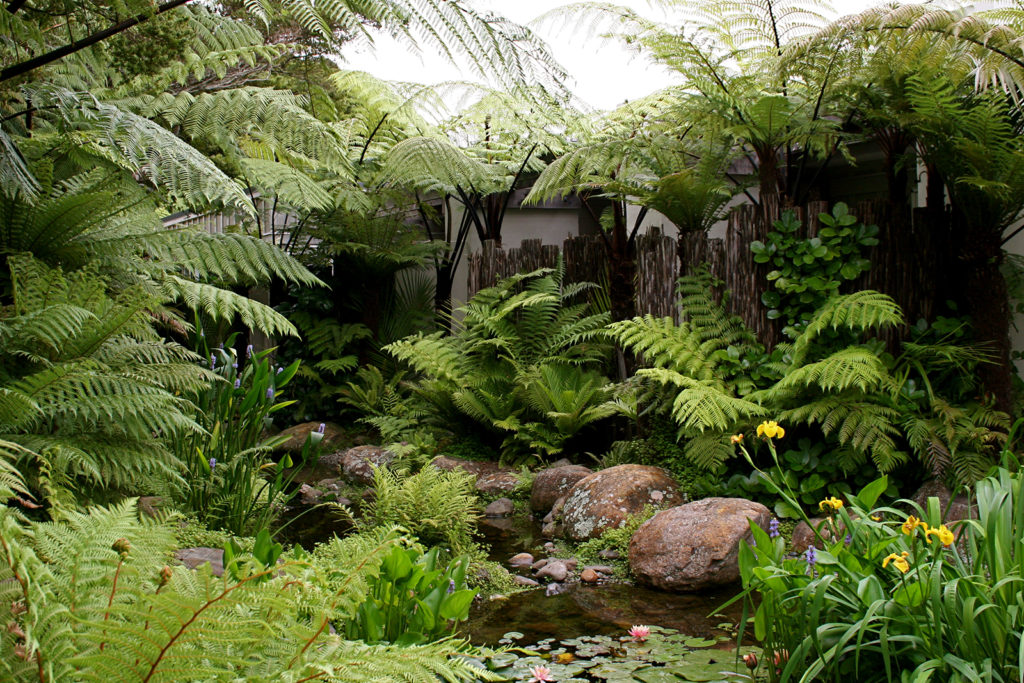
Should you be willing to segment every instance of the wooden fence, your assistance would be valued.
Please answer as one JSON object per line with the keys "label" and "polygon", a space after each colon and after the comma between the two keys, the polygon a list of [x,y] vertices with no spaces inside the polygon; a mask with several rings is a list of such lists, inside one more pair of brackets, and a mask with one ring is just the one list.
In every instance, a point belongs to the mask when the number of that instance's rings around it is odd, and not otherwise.
{"label": "wooden fence", "polygon": [[[754,240],[764,240],[769,229],[757,206],[739,206],[729,215],[724,238],[710,238],[704,233],[684,234],[677,240],[655,231],[637,240],[636,311],[640,314],[678,317],[674,284],[680,275],[691,274],[704,263],[729,293],[729,311],[740,316],[762,341],[772,346],[780,338],[780,325],[767,317],[767,308],[761,301],[771,266],[755,263],[749,245]],[[879,225],[879,245],[867,251],[872,267],[847,289],[875,289],[893,297],[902,308],[909,324],[921,318],[932,319],[938,304],[957,295],[947,290],[945,274],[956,265],[947,216],[930,214],[925,210],[895,211],[885,202],[862,202],[849,209],[862,223]],[[512,274],[555,265],[560,247],[526,239],[521,247],[504,250],[487,241],[480,253],[469,256],[469,295]],[[568,238],[560,248],[565,260],[567,281],[605,282],[606,256],[600,236],[581,236]],[[826,202],[812,202],[795,210],[803,225],[803,236],[814,237],[819,229],[818,214],[829,210]]]}
{"label": "wooden fence", "polygon": [[[560,251],[564,257],[567,282],[606,282],[606,251],[600,236],[593,235],[567,238],[560,249],[557,245],[543,245],[541,239],[527,239],[517,248],[505,249],[498,247],[491,241],[484,242],[479,253],[471,254],[468,259],[469,280],[468,287],[470,296],[506,277],[544,267],[555,267]],[[655,230],[637,240],[637,271],[636,305],[638,311],[678,319],[678,308],[675,303],[675,283],[678,276],[678,259],[676,255],[676,241]]]}

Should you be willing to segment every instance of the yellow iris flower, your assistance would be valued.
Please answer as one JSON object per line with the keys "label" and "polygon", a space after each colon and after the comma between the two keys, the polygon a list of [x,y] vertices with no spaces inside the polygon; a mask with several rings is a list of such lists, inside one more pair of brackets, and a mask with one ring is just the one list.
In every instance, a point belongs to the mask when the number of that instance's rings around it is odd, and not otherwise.
{"label": "yellow iris flower", "polygon": [[826,498],[819,503],[819,510],[824,511],[827,507],[837,511],[845,506],[843,501],[833,496],[834,497]]}
{"label": "yellow iris flower", "polygon": [[911,514],[901,526],[903,534],[912,535],[917,527],[922,527],[927,532],[928,528],[927,524]]}
{"label": "yellow iris flower", "polygon": [[744,437],[745,436],[741,433],[730,436],[730,440],[732,444],[738,444],[742,442]]}
{"label": "yellow iris flower", "polygon": [[766,421],[757,426],[757,436],[764,437],[769,439],[778,438],[782,439],[785,435],[785,430],[775,421]]}
{"label": "yellow iris flower", "polygon": [[944,546],[949,547],[954,541],[954,536],[944,523],[943,525],[935,529],[926,530],[925,535],[926,539],[930,544],[931,540],[928,536],[935,535]]}
{"label": "yellow iris flower", "polygon": [[906,558],[910,555],[905,551],[898,555],[893,553],[884,558],[882,567],[885,568],[891,563],[902,573],[906,573],[909,569],[909,563]]}

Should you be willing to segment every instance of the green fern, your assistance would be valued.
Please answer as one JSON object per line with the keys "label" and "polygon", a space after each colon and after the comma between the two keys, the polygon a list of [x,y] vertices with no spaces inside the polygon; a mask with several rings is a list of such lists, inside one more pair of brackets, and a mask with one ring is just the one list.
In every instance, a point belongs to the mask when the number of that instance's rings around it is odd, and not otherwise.
{"label": "green fern", "polygon": [[607,382],[595,372],[606,357],[609,349],[603,338],[608,315],[591,313],[586,303],[576,303],[592,285],[563,286],[564,266],[554,270],[546,269],[514,276],[477,293],[461,310],[463,317],[457,333],[447,338],[440,333],[412,336],[384,348],[422,378],[412,387],[415,395],[432,407],[434,423],[449,430],[468,420],[495,441],[503,441],[504,455],[515,457],[543,442],[542,452],[554,453],[581,428],[613,414],[612,408],[601,405],[609,398],[602,387]]}
{"label": "green fern", "polygon": [[135,504],[131,501],[109,508],[94,508],[50,524],[30,524],[8,506],[0,506],[0,616],[7,626],[0,640],[0,675],[10,681],[71,680],[176,681],[236,677],[256,681],[319,679],[335,681],[472,680],[483,674],[460,656],[473,653],[464,642],[451,640],[415,647],[373,646],[347,641],[331,633],[331,621],[353,618],[384,556],[401,541],[391,528],[338,543],[344,553],[323,553],[317,556],[290,555],[268,565],[252,556],[235,557],[224,578],[212,576],[207,565],[195,571],[165,565],[173,548],[173,521],[140,521]]}
{"label": "green fern", "polygon": [[426,545],[444,544],[454,555],[475,554],[478,550],[474,537],[480,510],[474,486],[476,478],[457,467],[449,471],[427,465],[417,473],[396,472],[384,467],[377,468],[374,477],[375,497],[366,509],[362,524],[368,528],[397,525],[406,529]]}

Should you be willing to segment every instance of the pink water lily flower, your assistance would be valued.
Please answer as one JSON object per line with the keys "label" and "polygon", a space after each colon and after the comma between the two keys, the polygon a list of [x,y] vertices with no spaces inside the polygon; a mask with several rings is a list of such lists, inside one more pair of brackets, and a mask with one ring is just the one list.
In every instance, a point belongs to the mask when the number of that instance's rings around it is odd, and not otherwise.
{"label": "pink water lily flower", "polygon": [[633,625],[628,632],[630,636],[639,641],[642,642],[650,635],[650,627],[643,625]]}
{"label": "pink water lily flower", "polygon": [[549,683],[555,681],[551,674],[551,670],[545,666],[539,665],[531,668],[529,673],[533,676],[528,683],[543,683],[547,682]]}

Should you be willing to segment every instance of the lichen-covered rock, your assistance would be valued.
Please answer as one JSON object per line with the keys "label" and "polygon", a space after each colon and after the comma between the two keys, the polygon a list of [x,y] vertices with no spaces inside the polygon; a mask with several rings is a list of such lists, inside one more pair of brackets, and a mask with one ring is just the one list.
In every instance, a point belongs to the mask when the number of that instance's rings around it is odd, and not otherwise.
{"label": "lichen-covered rock", "polygon": [[738,555],[740,542],[751,538],[749,520],[767,529],[770,518],[770,511],[760,503],[738,498],[709,498],[661,511],[641,525],[630,541],[629,550],[630,569],[639,582],[669,591],[692,592],[715,586],[734,583],[739,580]]}
{"label": "lichen-covered rock", "polygon": [[358,446],[347,450],[341,458],[341,472],[351,483],[367,486],[374,485],[374,473],[373,468],[387,466],[394,460],[394,454],[377,446],[365,445],[367,446]]}
{"label": "lichen-covered rock", "polygon": [[321,442],[321,447],[325,452],[342,444],[345,440],[345,434],[339,425],[332,423],[323,423],[314,421],[293,426],[281,431],[279,435],[288,437],[286,441],[277,446],[277,450],[293,453],[300,453],[309,435],[319,429],[320,424],[324,424],[324,437]]}
{"label": "lichen-covered rock", "polygon": [[589,475],[577,482],[568,493],[561,511],[561,522],[565,536],[577,542],[600,536],[605,530],[622,526],[630,515],[639,514],[647,504],[658,507],[672,506],[683,502],[683,497],[675,483],[662,468],[629,464],[615,466]]}
{"label": "lichen-covered rock", "polygon": [[537,473],[533,483],[530,502],[532,510],[536,512],[548,512],[557,500],[566,495],[571,488],[580,480],[593,473],[592,469],[578,465],[567,465],[543,470]]}
{"label": "lichen-covered rock", "polygon": [[509,472],[508,468],[502,468],[497,462],[489,461],[476,461],[442,455],[435,458],[431,461],[431,465],[443,470],[450,471],[456,468],[460,468],[469,473],[479,477],[480,475],[504,470]]}

